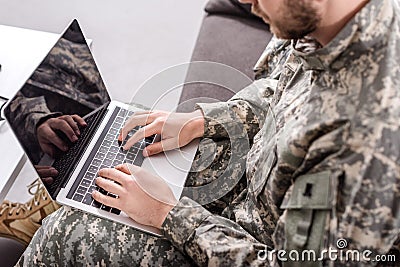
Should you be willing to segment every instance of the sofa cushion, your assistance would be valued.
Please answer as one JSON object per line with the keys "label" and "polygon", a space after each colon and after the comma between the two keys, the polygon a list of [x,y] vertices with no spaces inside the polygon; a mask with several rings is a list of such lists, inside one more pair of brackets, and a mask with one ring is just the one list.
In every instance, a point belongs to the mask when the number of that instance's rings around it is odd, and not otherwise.
{"label": "sofa cushion", "polygon": [[[214,84],[202,82],[198,83],[191,83],[191,81],[204,81],[209,78],[201,75],[210,75],[210,70],[200,70],[197,68],[189,68],[185,84],[183,88],[177,110],[183,112],[192,111],[196,102],[208,102],[225,101],[231,97],[237,92],[249,84],[254,78],[253,67],[262,53],[271,38],[271,35],[266,24],[260,21],[243,17],[215,14],[208,14],[204,18],[192,56],[191,62],[198,61],[215,62],[224,64],[243,75],[247,76],[247,79],[237,79],[235,72],[231,72],[233,77],[229,80],[239,81],[228,88]],[[219,75],[212,72],[211,75]],[[226,80],[226,76],[221,78]]]}
{"label": "sofa cushion", "polygon": [[258,18],[258,17],[251,13],[251,5],[249,4],[243,4],[241,3],[237,0],[212,0],[208,1],[205,7],[205,11],[210,14],[219,14],[237,16],[255,19],[258,20],[262,20]]}

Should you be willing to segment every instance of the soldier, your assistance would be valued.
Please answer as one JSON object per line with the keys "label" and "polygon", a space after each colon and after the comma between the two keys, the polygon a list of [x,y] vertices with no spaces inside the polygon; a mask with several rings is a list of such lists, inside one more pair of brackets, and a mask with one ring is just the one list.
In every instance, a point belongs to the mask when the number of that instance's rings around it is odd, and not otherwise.
{"label": "soldier", "polygon": [[[378,256],[389,256],[400,249],[400,217],[399,213],[400,179],[400,123],[399,119],[400,35],[399,9],[397,0],[335,0],[307,0],[295,1],[241,0],[253,4],[253,11],[264,19],[278,38],[271,41],[256,66],[258,80],[225,103],[198,104],[196,111],[188,114],[153,112],[133,116],[121,132],[121,141],[128,130],[138,125],[145,125],[144,130],[131,137],[125,149],[147,134],[161,133],[164,140],[146,148],[145,156],[185,145],[197,136],[205,138],[195,159],[214,155],[212,164],[195,161],[194,171],[189,175],[184,196],[176,201],[161,179],[139,167],[122,165],[114,169],[102,169],[96,182],[102,188],[118,195],[117,200],[94,191],[93,197],[104,204],[121,209],[138,222],[160,228],[164,237],[160,238],[143,233],[132,228],[65,207],[61,208],[46,219],[20,260],[19,265],[128,265],[206,265],[215,266],[256,265],[264,266],[297,265],[376,265]],[[313,251],[317,256],[302,262],[293,251],[300,253]],[[360,260],[343,257],[354,250],[364,254]],[[195,190],[204,186],[207,191]],[[245,182],[241,179],[245,171]]]}

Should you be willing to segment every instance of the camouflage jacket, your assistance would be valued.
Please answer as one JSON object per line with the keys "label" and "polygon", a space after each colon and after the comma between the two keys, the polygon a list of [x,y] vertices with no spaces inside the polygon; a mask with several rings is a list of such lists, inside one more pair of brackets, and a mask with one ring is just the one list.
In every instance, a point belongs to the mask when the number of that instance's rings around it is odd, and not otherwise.
{"label": "camouflage jacket", "polygon": [[[247,188],[227,206],[222,216],[214,215],[188,197],[183,197],[178,204],[168,215],[162,227],[165,236],[199,265],[220,265],[225,266],[248,265],[273,266],[281,264],[288,256],[271,252],[267,257],[259,251],[285,250],[303,251],[307,249],[320,253],[324,249],[371,251],[363,263],[346,261],[350,265],[374,265],[378,262],[367,261],[379,254],[387,254],[391,249],[399,250],[400,204],[400,39],[399,10],[394,0],[371,0],[341,31],[327,46],[312,50],[300,49],[302,42],[273,39],[259,61],[256,69],[259,79],[225,103],[199,104],[206,118],[205,138],[231,138],[235,135],[236,140],[250,138],[253,144],[248,153],[246,166]],[[344,265],[340,260],[330,261],[327,255],[322,254],[323,260],[302,265]]]}

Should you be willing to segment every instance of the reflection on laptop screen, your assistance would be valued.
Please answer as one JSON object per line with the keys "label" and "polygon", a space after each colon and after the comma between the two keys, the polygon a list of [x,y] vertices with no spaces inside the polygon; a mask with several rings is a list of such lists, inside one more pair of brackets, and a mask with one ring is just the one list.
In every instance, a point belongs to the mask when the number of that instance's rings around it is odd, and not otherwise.
{"label": "reflection on laptop screen", "polygon": [[[66,153],[73,147],[76,151],[83,148],[76,143],[85,141],[84,137],[90,125],[91,119],[88,115],[95,114],[95,111],[109,102],[110,98],[107,92],[90,50],[76,21],[73,21],[65,32],[5,109],[4,113],[19,141],[44,182],[50,194],[57,185],[57,179],[46,172],[46,166],[56,166],[51,162],[43,163],[44,156],[53,160],[63,159],[64,163],[56,168],[59,173],[65,172],[64,168],[68,168]],[[79,141],[74,138],[74,134],[79,136]],[[85,123],[81,123],[80,117],[84,119]],[[50,173],[52,169],[47,169]]]}

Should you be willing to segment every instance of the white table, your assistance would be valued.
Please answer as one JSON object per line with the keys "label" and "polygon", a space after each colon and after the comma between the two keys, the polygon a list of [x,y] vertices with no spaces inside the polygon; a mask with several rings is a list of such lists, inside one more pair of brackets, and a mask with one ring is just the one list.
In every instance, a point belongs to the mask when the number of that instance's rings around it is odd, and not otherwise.
{"label": "white table", "polygon": [[[32,72],[40,63],[49,50],[57,40],[57,35],[49,33],[30,30],[0,25],[0,63],[2,66],[0,73],[0,95],[7,98],[11,98],[30,76]],[[2,154],[0,164],[1,175],[0,182],[0,201],[4,198],[8,190],[19,173],[26,160],[26,156],[17,141],[8,124],[4,121],[0,123],[0,150]]]}

